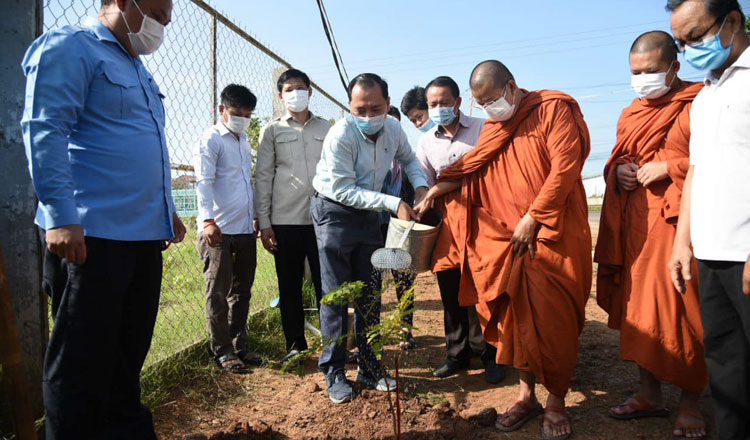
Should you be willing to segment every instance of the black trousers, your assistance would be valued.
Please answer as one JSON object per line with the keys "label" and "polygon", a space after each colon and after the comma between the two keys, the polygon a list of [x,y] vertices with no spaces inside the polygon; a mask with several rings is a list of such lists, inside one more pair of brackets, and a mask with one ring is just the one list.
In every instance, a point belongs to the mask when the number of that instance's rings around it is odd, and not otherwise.
{"label": "black trousers", "polygon": [[743,440],[750,439],[750,297],[742,293],[742,274],[745,263],[698,260],[699,290],[701,314],[704,330],[704,340],[706,360],[712,397],[714,401],[719,435],[722,440]]}
{"label": "black trousers", "polygon": [[52,299],[52,314],[55,322],[45,356],[43,378],[43,394],[46,417],[46,440],[123,439],[156,439],[151,413],[140,401],[140,373],[150,346],[159,304],[162,270],[161,242],[128,242],[86,237],[87,259],[84,264],[72,264],[45,250],[43,270],[43,289]]}
{"label": "black trousers", "polygon": [[279,304],[287,351],[294,349],[303,350],[308,348],[304,332],[304,316],[302,292],[305,258],[307,258],[310,266],[318,307],[320,307],[321,291],[320,265],[316,237],[313,225],[272,225],[277,242],[277,250],[274,255],[279,289]]}
{"label": "black trousers", "polygon": [[439,288],[444,309],[444,327],[446,342],[447,359],[461,363],[468,363],[474,353],[481,353],[481,358],[484,364],[490,362],[494,363],[496,358],[496,348],[484,340],[475,307],[464,307],[459,305],[460,269],[451,269],[436,273]]}

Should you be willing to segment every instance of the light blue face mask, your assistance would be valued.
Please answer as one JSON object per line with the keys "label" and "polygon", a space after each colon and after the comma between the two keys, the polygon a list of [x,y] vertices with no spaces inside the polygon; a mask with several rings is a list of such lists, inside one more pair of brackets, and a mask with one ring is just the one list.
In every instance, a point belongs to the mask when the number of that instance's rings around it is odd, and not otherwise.
{"label": "light blue face mask", "polygon": [[710,70],[714,70],[722,66],[728,58],[732,48],[733,36],[732,41],[728,47],[724,48],[721,43],[720,34],[728,17],[727,15],[718,32],[714,36],[709,37],[694,45],[686,45],[684,53],[685,60],[695,68],[702,71]]}
{"label": "light blue face mask", "polygon": [[422,133],[426,133],[428,131],[436,125],[434,121],[431,119],[429,119],[419,127],[418,128]]}
{"label": "light blue face mask", "polygon": [[453,122],[456,117],[454,111],[454,107],[438,107],[429,109],[428,114],[431,121],[438,125],[444,126],[449,125]]}
{"label": "light blue face mask", "polygon": [[367,135],[373,135],[380,131],[384,125],[386,118],[386,114],[381,115],[372,117],[359,117],[352,114],[355,124],[359,130],[363,133]]}

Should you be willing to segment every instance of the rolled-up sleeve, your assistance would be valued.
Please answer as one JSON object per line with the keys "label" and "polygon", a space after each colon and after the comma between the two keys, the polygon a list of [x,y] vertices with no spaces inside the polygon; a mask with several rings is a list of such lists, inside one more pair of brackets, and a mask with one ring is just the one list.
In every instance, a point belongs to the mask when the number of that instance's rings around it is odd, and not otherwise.
{"label": "rolled-up sleeve", "polygon": [[204,135],[194,146],[193,157],[194,167],[196,175],[196,191],[197,195],[199,216],[204,219],[214,219],[213,207],[214,203],[214,185],[216,173],[216,165],[220,149],[220,142],[218,142],[211,136]]}
{"label": "rolled-up sleeve", "polygon": [[408,141],[406,134],[401,130],[399,144],[396,155],[396,158],[402,166],[409,180],[414,188],[424,187],[428,187],[427,177],[422,163],[412,149]]}
{"label": "rolled-up sleeve", "polygon": [[85,56],[85,52],[75,34],[52,31],[34,42],[27,52],[22,62],[22,67],[27,78],[25,104],[21,125],[31,178],[44,215],[44,227],[48,229],[74,224],[80,224],[74,193],[74,187],[68,150],[69,137],[80,116],[88,95],[88,85],[94,72]]}

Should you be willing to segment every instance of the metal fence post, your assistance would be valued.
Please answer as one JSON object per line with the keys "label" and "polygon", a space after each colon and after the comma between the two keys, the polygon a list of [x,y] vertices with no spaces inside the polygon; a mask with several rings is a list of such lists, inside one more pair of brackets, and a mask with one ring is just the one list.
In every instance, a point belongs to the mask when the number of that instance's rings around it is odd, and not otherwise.
{"label": "metal fence post", "polygon": [[[37,229],[33,222],[36,209],[36,200],[27,166],[20,124],[24,106],[25,88],[25,78],[20,66],[21,60],[28,46],[41,32],[43,7],[42,0],[3,2],[3,12],[0,19],[0,34],[2,38],[2,51],[0,57],[0,80],[4,86],[0,90],[0,141],[0,174],[3,183],[0,187],[0,244],[4,251],[9,295],[30,387],[29,392],[36,417],[41,416],[41,373],[48,332],[47,323],[47,301],[41,290],[41,249]],[[7,413],[7,401],[4,396],[0,401],[0,432]],[[5,397],[5,390],[0,390]]]}
{"label": "metal fence post", "polygon": [[217,124],[218,109],[217,111],[218,103],[218,95],[217,72],[217,14],[215,10],[211,16],[211,45],[210,49],[211,53],[211,67],[212,89],[212,97],[211,106],[212,104],[211,112],[213,120],[213,124]]}

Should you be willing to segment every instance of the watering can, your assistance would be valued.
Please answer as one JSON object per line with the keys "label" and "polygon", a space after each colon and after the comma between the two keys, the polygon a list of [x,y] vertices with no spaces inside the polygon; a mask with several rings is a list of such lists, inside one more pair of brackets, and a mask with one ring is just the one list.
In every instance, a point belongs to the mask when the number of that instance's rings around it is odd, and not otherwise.
{"label": "watering can", "polygon": [[[420,223],[416,223],[408,234],[404,243],[400,248],[410,254],[411,258],[411,264],[410,271],[415,272],[424,272],[430,270],[432,254],[442,222],[442,216],[436,209],[429,209],[423,216]],[[410,222],[393,217],[390,220],[387,232],[385,248],[396,248],[410,225]]]}

